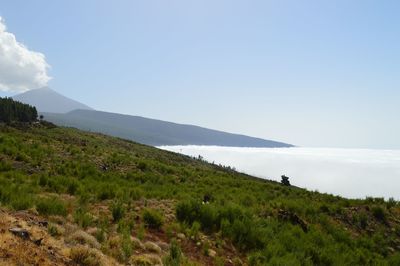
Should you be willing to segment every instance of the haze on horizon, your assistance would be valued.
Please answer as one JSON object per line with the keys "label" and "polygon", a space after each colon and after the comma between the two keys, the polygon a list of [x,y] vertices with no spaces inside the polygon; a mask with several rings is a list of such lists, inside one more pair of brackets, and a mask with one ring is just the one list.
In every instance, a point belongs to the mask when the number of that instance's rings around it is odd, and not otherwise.
{"label": "haze on horizon", "polygon": [[143,116],[181,123],[192,124],[225,131],[281,141],[301,146],[400,149],[400,124],[397,117],[400,112],[400,49],[400,18],[398,14],[400,2],[391,0],[319,1],[200,1],[96,1],[40,1],[4,0],[0,8],[0,96],[12,95],[25,90],[48,86],[65,95],[99,110]]}

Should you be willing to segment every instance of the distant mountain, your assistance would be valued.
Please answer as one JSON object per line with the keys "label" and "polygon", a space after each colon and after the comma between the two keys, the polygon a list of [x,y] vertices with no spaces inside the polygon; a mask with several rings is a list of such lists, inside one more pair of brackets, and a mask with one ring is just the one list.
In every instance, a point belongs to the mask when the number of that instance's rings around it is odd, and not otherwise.
{"label": "distant mountain", "polygon": [[61,126],[75,127],[84,130],[98,132],[135,141],[141,143],[154,146],[169,145],[211,145],[241,147],[292,147],[292,145],[284,143],[241,135],[228,133],[220,131],[208,129],[196,126],[179,124],[136,116],[125,115],[91,110],[77,110],[64,114],[44,113],[45,120],[49,121]]}
{"label": "distant mountain", "polygon": [[18,95],[11,97],[15,100],[28,104],[35,106],[39,112],[64,113],[79,109],[90,110],[94,110],[86,105],[66,97],[49,88],[45,87],[47,88],[34,89]]}

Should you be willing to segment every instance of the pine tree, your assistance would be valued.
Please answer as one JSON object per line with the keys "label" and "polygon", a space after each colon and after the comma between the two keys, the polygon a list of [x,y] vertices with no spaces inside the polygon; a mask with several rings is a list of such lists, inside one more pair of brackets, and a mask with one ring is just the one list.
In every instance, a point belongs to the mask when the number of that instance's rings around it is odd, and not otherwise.
{"label": "pine tree", "polygon": [[15,122],[33,122],[37,120],[38,114],[36,108],[27,104],[24,104],[20,102],[15,101],[11,98],[0,98],[0,122],[8,123]]}

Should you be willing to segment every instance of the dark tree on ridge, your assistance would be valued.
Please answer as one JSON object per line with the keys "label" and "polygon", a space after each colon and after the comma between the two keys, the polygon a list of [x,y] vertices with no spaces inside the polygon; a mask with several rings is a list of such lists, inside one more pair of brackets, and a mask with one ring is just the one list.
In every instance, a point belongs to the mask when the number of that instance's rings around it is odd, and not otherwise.
{"label": "dark tree on ridge", "polygon": [[282,175],[281,178],[281,184],[282,184],[286,186],[290,186],[289,177],[288,177],[284,175]]}

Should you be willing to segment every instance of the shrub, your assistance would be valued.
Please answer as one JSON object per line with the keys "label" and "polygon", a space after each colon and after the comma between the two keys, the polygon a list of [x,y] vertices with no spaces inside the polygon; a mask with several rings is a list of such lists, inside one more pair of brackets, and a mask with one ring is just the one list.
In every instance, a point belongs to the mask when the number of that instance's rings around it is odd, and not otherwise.
{"label": "shrub", "polygon": [[79,208],[75,211],[74,216],[74,221],[80,226],[84,228],[86,228],[90,226],[93,222],[93,216],[89,213],[83,208]]}
{"label": "shrub", "polygon": [[126,261],[132,254],[133,247],[133,243],[131,239],[130,233],[126,232],[125,231],[122,235],[122,239],[121,248],[124,255],[124,261]]}
{"label": "shrub", "polygon": [[66,216],[67,214],[67,210],[65,206],[64,202],[56,198],[41,198],[37,201],[36,206],[37,210],[40,214],[45,215],[57,215]]}
{"label": "shrub", "polygon": [[388,208],[389,210],[397,205],[397,201],[393,198],[391,197],[386,203],[387,210]]}
{"label": "shrub", "polygon": [[2,160],[0,162],[0,172],[4,172],[8,171],[12,169],[12,166],[8,163]]}
{"label": "shrub", "polygon": [[146,254],[142,255],[132,256],[130,260],[130,265],[141,266],[147,266],[158,265],[162,265],[162,262],[158,255],[154,254]]}
{"label": "shrub", "polygon": [[115,198],[115,192],[113,187],[111,187],[107,184],[101,184],[97,189],[97,196],[99,200],[104,200],[111,199]]}
{"label": "shrub", "polygon": [[178,203],[176,207],[176,216],[178,220],[178,221],[187,223],[191,225],[198,218],[201,206],[200,202],[194,201],[185,201]]}
{"label": "shrub", "polygon": [[182,252],[178,244],[175,239],[173,239],[170,244],[170,248],[168,256],[165,257],[163,261],[165,266],[177,266],[181,265],[182,253]]}
{"label": "shrub", "polygon": [[75,195],[79,187],[79,183],[78,182],[74,180],[70,180],[67,186],[67,190],[68,194],[73,195]]}
{"label": "shrub", "polygon": [[74,232],[66,237],[66,242],[74,244],[78,244],[87,245],[93,248],[99,249],[101,246],[95,237],[81,230],[78,230]]}
{"label": "shrub", "polygon": [[375,218],[378,220],[383,222],[386,221],[386,213],[384,209],[380,206],[375,206],[372,208],[372,212]]}
{"label": "shrub", "polygon": [[59,231],[57,226],[53,224],[49,224],[47,230],[48,228],[48,232],[51,236],[55,237],[60,235],[61,233]]}
{"label": "shrub", "polygon": [[195,221],[192,225],[190,229],[190,236],[197,240],[198,238],[199,232],[201,228],[201,224],[199,222]]}
{"label": "shrub", "polygon": [[211,204],[201,205],[199,216],[199,221],[203,230],[206,231],[211,232],[215,229],[219,227],[219,224],[217,220],[218,218],[218,213],[214,206],[210,205]]}
{"label": "shrub", "polygon": [[359,224],[362,229],[366,229],[366,228],[368,224],[368,216],[364,213],[360,213],[359,218]]}
{"label": "shrub", "polygon": [[242,220],[235,220],[231,226],[229,230],[228,228],[229,235],[233,242],[242,250],[253,250],[258,248],[262,248],[264,246],[265,242],[263,238],[264,233],[261,230],[260,226],[256,224],[249,218],[245,218]]}
{"label": "shrub", "polygon": [[118,260],[120,262],[126,264],[126,263],[131,255],[132,255],[133,245],[129,234],[123,234],[121,235],[117,235],[112,237],[108,239],[106,247],[107,247],[107,253]]}
{"label": "shrub", "polygon": [[32,197],[28,196],[15,195],[11,200],[10,204],[14,210],[24,210],[28,209],[33,206]]}
{"label": "shrub", "polygon": [[163,223],[163,218],[161,214],[156,210],[152,209],[144,209],[142,216],[144,222],[146,226],[146,227],[154,229],[160,229]]}
{"label": "shrub", "polygon": [[142,161],[140,161],[137,166],[138,169],[142,171],[145,171],[147,168],[148,167],[146,162]]}
{"label": "shrub", "polygon": [[122,219],[125,213],[124,207],[123,207],[122,203],[118,202],[119,203],[114,202],[111,207],[111,210],[114,223],[115,222],[117,222]]}
{"label": "shrub", "polygon": [[101,255],[99,251],[94,249],[79,245],[79,246],[74,247],[71,249],[70,256],[71,260],[76,264],[82,266],[101,266],[106,264],[101,261],[103,260]]}
{"label": "shrub", "polygon": [[41,187],[45,187],[47,185],[48,181],[48,179],[46,175],[42,174],[41,176],[40,174],[39,180],[39,184]]}

